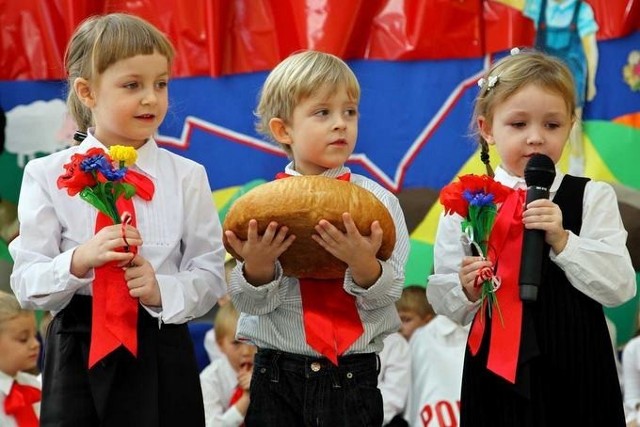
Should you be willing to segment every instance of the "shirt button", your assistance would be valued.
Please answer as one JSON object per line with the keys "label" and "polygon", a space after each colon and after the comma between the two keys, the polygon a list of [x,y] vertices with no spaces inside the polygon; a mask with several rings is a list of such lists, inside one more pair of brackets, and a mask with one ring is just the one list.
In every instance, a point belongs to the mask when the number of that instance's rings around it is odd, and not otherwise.
{"label": "shirt button", "polygon": [[314,362],[312,363],[311,363],[310,367],[313,372],[316,372],[320,371],[321,367],[321,364],[318,362]]}

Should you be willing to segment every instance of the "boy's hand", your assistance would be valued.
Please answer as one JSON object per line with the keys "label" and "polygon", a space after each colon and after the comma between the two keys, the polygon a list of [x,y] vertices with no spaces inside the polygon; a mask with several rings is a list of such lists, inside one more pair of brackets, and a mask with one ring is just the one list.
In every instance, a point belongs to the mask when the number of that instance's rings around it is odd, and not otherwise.
{"label": "boy's hand", "polygon": [[381,267],[376,255],[382,244],[383,231],[378,221],[374,221],[371,225],[371,234],[367,236],[362,236],[349,213],[343,213],[342,217],[346,232],[343,232],[326,220],[320,220],[315,229],[318,234],[311,236],[317,243],[334,256],[349,265],[354,282],[362,287],[367,288],[373,284],[379,277],[381,273]]}
{"label": "boy's hand", "polygon": [[162,303],[161,296],[154,269],[148,261],[139,255],[136,255],[128,266],[124,267],[125,271],[125,278],[131,296],[139,299],[142,304],[152,307],[161,307]]}
{"label": "boy's hand", "polygon": [[491,261],[485,259],[485,258],[477,256],[464,256],[461,265],[459,272],[459,279],[464,292],[469,300],[469,301],[474,302],[480,298],[482,289],[481,286],[476,287],[475,285],[478,274],[480,270],[486,267],[493,268]]}
{"label": "boy's hand", "polygon": [[532,202],[528,205],[523,213],[523,223],[526,229],[532,229],[543,230],[545,233],[545,240],[552,248],[557,255],[565,248],[568,240],[568,232],[564,229],[562,221],[562,213],[558,205],[547,199],[539,199]]}
{"label": "boy's hand", "polygon": [[279,256],[289,248],[295,239],[295,235],[291,235],[287,236],[288,231],[288,227],[284,226],[279,226],[277,222],[271,222],[267,227],[263,235],[258,235],[258,224],[255,219],[251,219],[248,224],[247,235],[247,240],[241,240],[232,231],[226,230],[225,235],[230,246],[238,255],[244,259],[244,273],[247,281],[255,286],[263,285],[273,280],[275,273],[275,263]]}
{"label": "boy's hand", "polygon": [[124,266],[130,263],[134,254],[123,251],[117,251],[127,246],[138,246],[142,245],[142,239],[137,229],[129,225],[124,226],[124,237],[122,231],[122,226],[118,224],[105,227],[99,231],[88,241],[78,246],[75,250],[72,256],[71,267],[71,273],[77,277],[83,277],[87,275],[90,270],[96,267],[100,267],[110,262],[117,262],[120,267]]}

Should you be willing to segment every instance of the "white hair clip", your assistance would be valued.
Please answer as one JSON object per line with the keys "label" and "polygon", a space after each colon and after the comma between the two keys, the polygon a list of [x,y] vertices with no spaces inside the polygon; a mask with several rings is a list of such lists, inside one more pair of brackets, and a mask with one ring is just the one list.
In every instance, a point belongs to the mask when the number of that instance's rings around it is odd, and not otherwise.
{"label": "white hair clip", "polygon": [[515,47],[510,50],[510,55],[516,55],[520,53],[522,51],[517,47]]}
{"label": "white hair clip", "polygon": [[487,88],[487,92],[489,91],[498,83],[499,79],[499,75],[495,75],[493,76],[489,76],[488,79],[482,78],[479,79],[477,83],[480,88],[483,88],[486,83]]}

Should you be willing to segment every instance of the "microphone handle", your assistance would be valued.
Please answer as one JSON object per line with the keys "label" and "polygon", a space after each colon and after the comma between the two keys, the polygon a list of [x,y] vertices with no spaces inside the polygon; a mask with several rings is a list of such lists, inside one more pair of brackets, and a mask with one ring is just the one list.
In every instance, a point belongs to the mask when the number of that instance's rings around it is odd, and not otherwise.
{"label": "microphone handle", "polygon": [[[537,299],[538,290],[541,280],[541,276],[543,253],[545,243],[543,230],[531,230],[525,229],[523,239],[521,259],[519,287],[521,300],[535,302]],[[532,186],[527,189],[527,197],[526,202],[527,206],[532,201],[549,197],[549,191],[547,188]]]}

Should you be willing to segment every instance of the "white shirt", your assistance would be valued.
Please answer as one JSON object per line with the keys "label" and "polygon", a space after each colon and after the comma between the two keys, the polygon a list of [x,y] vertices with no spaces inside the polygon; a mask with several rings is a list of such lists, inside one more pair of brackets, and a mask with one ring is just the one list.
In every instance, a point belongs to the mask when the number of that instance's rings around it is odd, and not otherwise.
{"label": "white shirt", "polygon": [[200,377],[205,413],[206,427],[238,427],[243,423],[244,419],[243,415],[233,406],[229,407],[229,403],[238,384],[237,378],[237,374],[230,365],[226,356],[222,355],[208,365],[201,373]]}
{"label": "white shirt", "polygon": [[405,408],[410,387],[412,381],[411,376],[411,359],[409,345],[405,338],[398,332],[394,332],[386,337],[383,341],[384,345],[383,350],[379,353],[380,361],[380,371],[378,377],[378,386],[382,395],[384,414],[384,425],[390,422],[392,418],[398,414],[402,414]]}
{"label": "white shirt", "polygon": [[[149,139],[138,151],[138,159],[134,168],[149,177],[155,185],[155,194],[149,203],[134,195],[137,226],[144,241],[138,253],[150,262],[156,273],[163,305],[159,313],[147,307],[149,313],[167,323],[182,323],[205,314],[226,291],[223,265],[225,253],[221,238],[221,228],[204,167],[192,161],[158,147],[153,139]],[[92,270],[86,277],[75,277],[70,272],[71,259],[75,248],[93,237],[97,210],[78,196],[70,197],[65,189],[57,189],[56,181],[72,154],[85,152],[92,147],[106,148],[90,133],[81,144],[31,161],[25,167],[18,210],[21,234],[8,246],[15,263],[10,280],[12,289],[23,307],[58,312],[69,303],[74,294],[90,295],[94,275]]]}
{"label": "white shirt", "polygon": [[640,402],[640,336],[635,336],[625,344],[622,354],[623,388],[625,412],[627,415],[627,422],[633,420],[640,421],[636,407]]}
{"label": "white shirt", "polygon": [[460,396],[465,349],[469,327],[462,327],[445,316],[436,315],[430,322],[414,331],[409,342],[412,361],[411,379],[412,379],[405,417],[411,427],[442,427],[459,425],[459,414]]}
{"label": "white shirt", "polygon": [[[247,282],[243,273],[243,262],[238,262],[231,275],[229,286],[229,292],[234,305],[241,313],[238,324],[236,336],[241,339],[250,341],[259,348],[278,349],[285,352],[315,357],[322,356],[306,343],[305,338],[299,282],[296,278],[283,275],[280,263],[276,261],[276,277],[272,282],[256,287]],[[365,331],[344,354],[381,352],[384,336],[399,330],[400,322],[395,303],[400,297],[404,284],[404,270],[409,251],[409,237],[402,210],[396,196],[374,181],[361,175],[351,174],[351,182],[372,192],[388,209],[394,221],[396,230],[396,243],[390,259],[380,262],[382,273],[378,280],[367,289],[357,286],[352,279],[350,269],[346,270],[344,281],[344,290],[355,297],[357,308]],[[351,171],[346,166],[326,171],[323,175],[334,178]],[[299,175],[289,164],[284,171],[290,175]]]}
{"label": "white shirt", "polygon": [[[41,390],[41,384],[36,376],[23,372],[18,372],[15,378],[11,377],[0,370],[0,426],[5,427],[17,427],[17,423],[13,415],[9,416],[5,413],[4,408],[5,400],[9,393],[13,384],[14,380],[23,385],[28,385]],[[40,402],[35,402],[33,406],[36,415],[39,419],[40,409]]]}
{"label": "white shirt", "polygon": [[[627,233],[622,222],[615,193],[610,185],[603,182],[589,181],[586,186],[583,201],[582,227],[579,237],[570,231],[566,247],[559,255],[550,250],[550,259],[563,270],[571,284],[578,290],[605,306],[610,307],[620,305],[635,296],[636,288],[636,276],[626,244]],[[443,215],[439,223],[434,248],[434,274],[430,276],[427,288],[428,299],[437,313],[446,315],[460,324],[470,323],[480,303],[469,301],[463,291],[459,280],[458,273],[463,255],[463,250],[460,240],[462,218],[458,215]],[[527,188],[524,179],[509,175],[504,169],[498,167],[495,174],[495,180],[511,188]],[[550,199],[554,198],[564,175],[557,169],[555,179],[550,189]]]}

